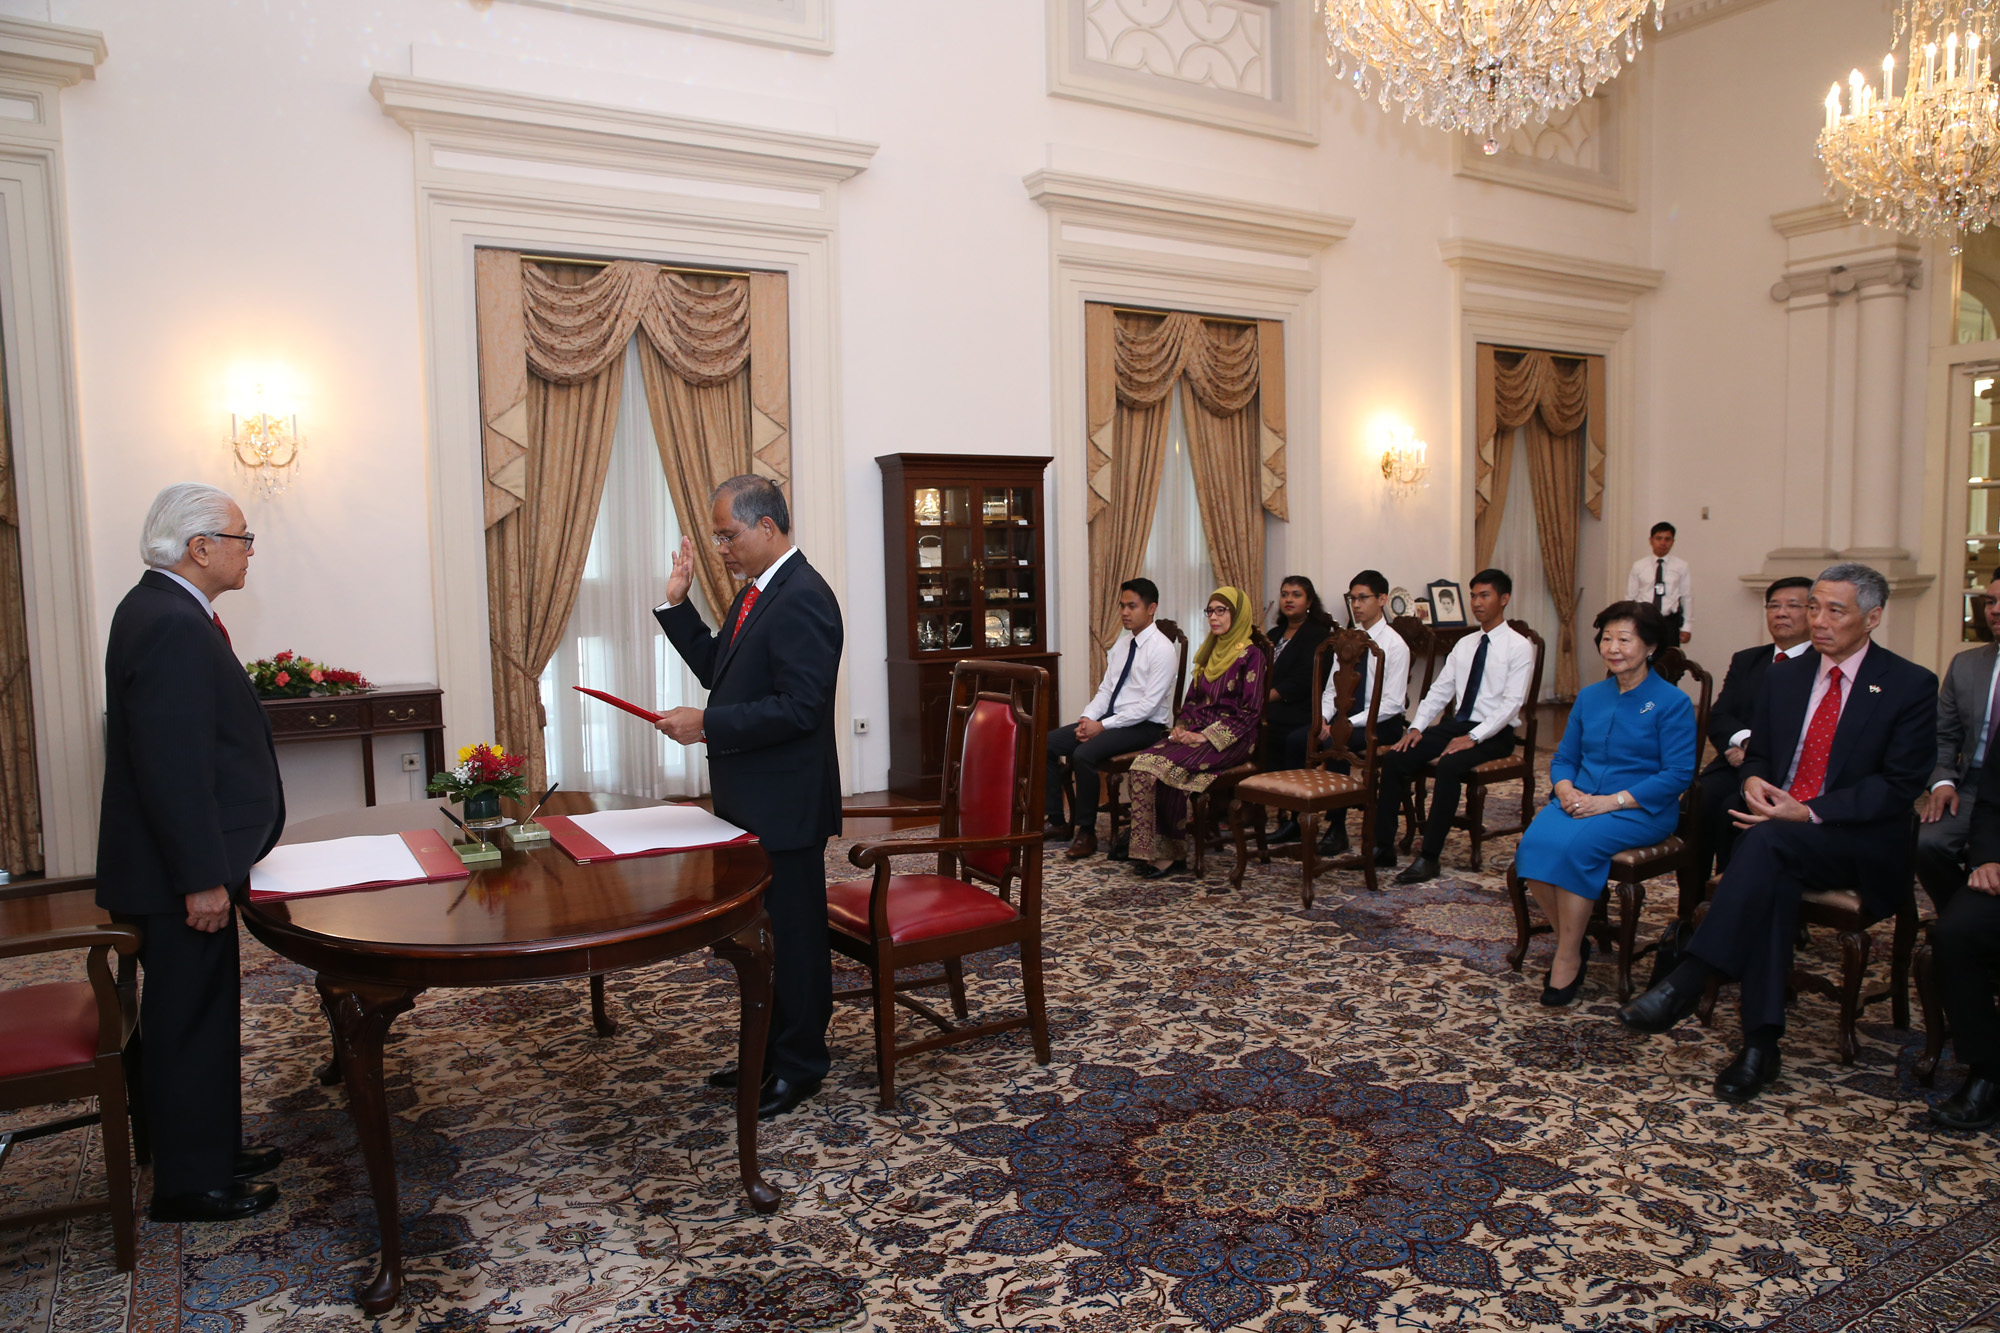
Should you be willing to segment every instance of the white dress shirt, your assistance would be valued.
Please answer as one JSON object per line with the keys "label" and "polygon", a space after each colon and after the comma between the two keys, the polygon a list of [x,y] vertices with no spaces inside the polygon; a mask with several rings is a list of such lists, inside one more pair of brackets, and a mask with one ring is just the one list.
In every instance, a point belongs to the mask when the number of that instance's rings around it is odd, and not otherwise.
{"label": "white dress shirt", "polygon": [[157,568],[157,572],[161,573],[182,587],[197,600],[205,616],[211,619],[216,618],[210,599],[195,585],[171,569]]}
{"label": "white dress shirt", "polygon": [[[1384,676],[1378,724],[1406,713],[1410,655],[1408,645],[1390,625],[1388,617],[1383,616],[1364,632],[1382,649],[1384,660]],[[1348,720],[1356,727],[1365,727],[1367,720],[1367,701],[1373,689],[1374,658],[1366,657],[1361,689],[1356,701],[1360,705]],[[1337,701],[1337,681],[1329,676],[1321,698],[1320,711],[1323,721],[1332,722]]]}
{"label": "white dress shirt", "polygon": [[[1860,646],[1847,660],[1837,663],[1822,655],[1819,660],[1813,688],[1810,694],[1797,742],[1782,787],[1788,791],[1795,780],[1812,721],[1827,693],[1830,670],[1837,664],[1842,675],[1838,716],[1842,716],[1854,693],[1856,679],[1871,643],[1865,638]],[[1813,822],[1819,822],[1815,814]]]}
{"label": "white dress shirt", "polygon": [[1471,717],[1471,738],[1476,742],[1487,740],[1506,727],[1521,725],[1535,654],[1533,644],[1503,621],[1490,632],[1466,635],[1453,647],[1431,688],[1419,706],[1413,725],[1419,732],[1427,729],[1444,713],[1456,714],[1456,702],[1482,640],[1491,642]]}
{"label": "white dress shirt", "polygon": [[1663,615],[1671,615],[1678,610],[1682,616],[1682,631],[1691,632],[1690,596],[1691,592],[1691,572],[1686,561],[1675,555],[1657,557],[1650,554],[1634,562],[1628,577],[1627,599],[1649,605],[1653,604],[1653,588],[1660,561],[1664,560],[1664,592],[1659,609]]}
{"label": "white dress shirt", "polygon": [[[1170,721],[1172,705],[1171,692],[1179,664],[1177,647],[1154,625],[1149,625],[1135,636],[1129,631],[1122,631],[1107,653],[1105,672],[1095,696],[1081,713],[1084,718],[1101,722],[1107,730],[1151,722],[1164,725]],[[1129,655],[1132,669],[1121,690],[1117,686]],[[1118,693],[1116,713],[1106,716],[1114,690]]]}
{"label": "white dress shirt", "polygon": [[[1788,649],[1779,649],[1772,645],[1773,661],[1780,655],[1788,659],[1795,659],[1811,648],[1811,639],[1806,639]],[[1729,747],[1741,747],[1751,735],[1750,728],[1743,728],[1732,734],[1729,740]]]}

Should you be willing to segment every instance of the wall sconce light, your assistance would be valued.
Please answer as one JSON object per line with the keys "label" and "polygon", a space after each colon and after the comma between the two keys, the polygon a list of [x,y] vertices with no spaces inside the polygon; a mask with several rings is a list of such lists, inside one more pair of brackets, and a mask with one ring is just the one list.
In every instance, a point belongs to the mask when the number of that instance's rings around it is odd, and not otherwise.
{"label": "wall sconce light", "polygon": [[285,491],[297,474],[299,457],[306,440],[299,432],[296,415],[278,416],[266,411],[263,399],[263,385],[256,386],[254,407],[248,413],[232,413],[229,443],[236,462],[262,496],[269,498]]}
{"label": "wall sconce light", "polygon": [[1388,444],[1381,457],[1381,472],[1394,496],[1408,495],[1424,482],[1428,471],[1425,442],[1416,438],[1414,430],[1404,424],[1387,427]]}

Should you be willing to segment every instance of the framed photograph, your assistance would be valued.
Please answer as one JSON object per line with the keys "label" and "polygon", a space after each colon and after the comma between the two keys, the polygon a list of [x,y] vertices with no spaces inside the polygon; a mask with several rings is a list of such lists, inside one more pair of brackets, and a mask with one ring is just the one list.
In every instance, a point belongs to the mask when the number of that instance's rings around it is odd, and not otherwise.
{"label": "framed photograph", "polygon": [[1432,610],[1432,624],[1439,627],[1461,627],[1468,624],[1462,587],[1454,582],[1446,580],[1438,580],[1427,584]]}
{"label": "framed photograph", "polygon": [[1411,613],[1412,602],[1408,590],[1400,586],[1392,587],[1389,597],[1389,612],[1392,617],[1400,617]]}

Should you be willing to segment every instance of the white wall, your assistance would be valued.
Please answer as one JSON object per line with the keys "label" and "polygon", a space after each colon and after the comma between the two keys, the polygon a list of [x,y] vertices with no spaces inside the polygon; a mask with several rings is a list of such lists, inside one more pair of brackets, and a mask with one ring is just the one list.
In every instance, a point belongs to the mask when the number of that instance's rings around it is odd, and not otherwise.
{"label": "white wall", "polygon": [[[1756,625],[1732,581],[1762,558],[1758,491],[1781,426],[1782,315],[1764,295],[1783,257],[1767,216],[1820,197],[1809,145],[1819,97],[1832,74],[1881,51],[1875,0],[1785,0],[1647,47],[1652,175],[1636,214],[1453,177],[1450,142],[1325,81],[1321,145],[1313,148],[1046,96],[1043,5],[836,0],[836,54],[803,54],[500,3],[482,12],[463,0],[173,1],[51,0],[32,14],[105,32],[110,58],[64,101],[80,376],[99,629],[137,573],[131,535],[157,487],[185,477],[238,486],[221,443],[232,376],[265,360],[289,368],[310,446],[303,475],[287,496],[245,506],[261,539],[249,587],[218,607],[246,656],[290,647],[390,682],[428,679],[435,670],[410,140],[369,98],[372,72],[415,72],[878,140],[881,152],[841,193],[841,425],[847,462],[847,661],[853,712],[876,723],[854,747],[856,789],[883,786],[888,756],[877,454],[904,451],[1047,453],[1050,448],[1048,225],[1020,178],[1057,157],[1119,162],[1133,179],[1197,190],[1219,180],[1249,198],[1355,216],[1354,232],[1323,259],[1320,492],[1291,499],[1328,512],[1319,551],[1288,550],[1285,562],[1333,588],[1366,565],[1407,586],[1470,573],[1457,496],[1469,484],[1454,450],[1451,284],[1437,241],[1462,236],[1669,270],[1641,339],[1641,424],[1632,534],[1603,534],[1614,551],[1640,546],[1652,516],[1674,516],[1706,599],[1702,642],[1737,647]],[[1405,417],[1433,446],[1430,488],[1392,502],[1376,470],[1366,428],[1383,411]],[[350,753],[288,754],[295,784],[334,804]]]}

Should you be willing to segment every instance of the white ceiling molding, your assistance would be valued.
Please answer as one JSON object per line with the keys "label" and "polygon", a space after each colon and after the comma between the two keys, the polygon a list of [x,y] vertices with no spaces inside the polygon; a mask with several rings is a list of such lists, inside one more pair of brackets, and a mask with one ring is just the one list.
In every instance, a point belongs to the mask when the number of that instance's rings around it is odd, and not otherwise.
{"label": "white ceiling molding", "polygon": [[511,0],[518,3],[602,18],[817,53],[830,53],[833,49],[831,0]]}
{"label": "white ceiling molding", "polygon": [[1703,24],[1732,16],[1767,2],[1767,0],[1669,0],[1664,9],[1662,36],[1670,37]]}
{"label": "white ceiling molding", "polygon": [[96,66],[106,58],[107,50],[103,34],[94,30],[64,26],[11,17],[0,17],[0,71],[55,83],[58,87],[68,87],[84,79],[94,78]]}
{"label": "white ceiling molding", "polygon": [[1624,327],[1629,327],[1631,301],[1659,286],[1665,275],[1659,270],[1582,258],[1574,255],[1546,252],[1465,238],[1448,238],[1438,243],[1441,256],[1466,287],[1536,293],[1548,297],[1594,302],[1623,309]]}
{"label": "white ceiling molding", "polygon": [[1352,218],[1225,197],[1044,169],[1023,178],[1030,198],[1055,214],[1063,225],[1089,227],[1235,251],[1248,262],[1272,263],[1275,258],[1305,260],[1348,235],[1355,223]]}

